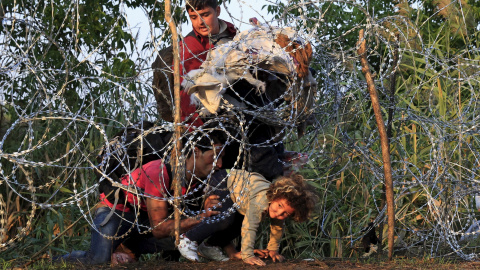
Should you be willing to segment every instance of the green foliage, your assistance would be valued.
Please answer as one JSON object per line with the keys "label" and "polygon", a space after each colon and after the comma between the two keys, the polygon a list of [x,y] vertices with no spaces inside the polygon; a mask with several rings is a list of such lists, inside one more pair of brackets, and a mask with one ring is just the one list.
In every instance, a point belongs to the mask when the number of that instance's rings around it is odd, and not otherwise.
{"label": "green foliage", "polygon": [[[400,63],[395,84],[395,108],[392,125],[393,135],[390,144],[391,157],[395,180],[399,184],[395,187],[397,231],[396,249],[419,241],[418,231],[426,232],[434,228],[431,220],[450,220],[451,204],[460,204],[458,211],[467,214],[469,207],[467,201],[472,198],[455,198],[452,183],[459,180],[462,185],[472,185],[460,179],[471,172],[468,168],[476,168],[476,154],[470,147],[478,148],[478,140],[475,134],[459,133],[457,122],[475,123],[476,114],[470,105],[477,102],[478,79],[468,80],[474,74],[478,74],[478,68],[474,67],[479,56],[477,51],[480,20],[477,1],[459,1],[450,5],[442,11],[442,3],[451,1],[426,1],[421,3],[410,1],[369,1],[358,6],[349,2],[333,1],[311,4],[303,8],[303,17],[299,10],[300,1],[289,1],[288,5],[278,2],[267,6],[267,10],[285,23],[301,27],[305,19],[308,29],[315,29],[320,36],[316,41],[324,39],[331,45],[341,44],[342,48],[354,48],[358,38],[358,28],[368,28],[369,15],[377,21],[390,15],[400,16],[403,23],[393,17],[382,21],[383,30],[374,29],[376,37],[384,40],[378,45],[378,39],[368,38],[367,45],[376,50],[368,56],[374,72],[379,72],[381,65],[380,59],[392,59],[394,39],[388,32],[400,35]],[[308,247],[306,253],[322,257],[359,257],[363,253],[358,240],[368,222],[386,219],[384,213],[378,213],[385,203],[382,199],[382,178],[377,178],[382,168],[381,148],[372,109],[365,88],[352,87],[346,93],[341,105],[343,112],[332,119],[322,131],[300,141],[292,140],[286,149],[299,150],[315,139],[320,140],[318,152],[301,172],[313,181],[312,185],[318,188],[320,196],[318,223],[288,224],[285,249],[290,256],[296,257],[300,249],[292,251],[295,244],[306,248],[305,241],[297,239],[297,232],[301,232],[299,237],[312,237],[311,242],[322,241],[321,245]],[[384,76],[376,84],[380,95],[384,122],[391,108],[388,102],[391,76]],[[346,73],[360,80],[364,80],[357,63],[343,61]],[[322,82],[320,91],[325,91],[329,81],[335,81],[334,75],[322,73],[317,80]],[[430,171],[432,167],[432,153],[440,160],[445,160],[433,176]],[[409,249],[410,254],[422,256],[431,243],[420,249]],[[341,49],[325,48],[315,43],[317,51],[337,52]],[[335,104],[335,100],[322,96],[319,104]],[[437,183],[428,187],[417,186],[420,180],[426,183]],[[317,21],[309,18],[322,18],[321,27],[313,27]],[[378,228],[383,231],[383,242],[386,243],[386,226]],[[315,58],[317,66],[322,70],[322,62]],[[456,175],[455,179],[442,179],[447,175]],[[438,209],[434,210],[428,203],[433,201]],[[438,142],[433,139],[443,137],[445,141]],[[447,58],[446,65],[440,62]],[[462,164],[460,168],[452,164]]]}
{"label": "green foliage", "polygon": [[[345,1],[330,1],[312,2],[302,5],[305,1],[293,0],[286,4],[282,1],[278,1],[274,4],[270,4],[266,5],[267,12],[273,14],[275,19],[279,19],[286,24],[296,23],[297,28],[301,26],[316,30],[316,35],[320,40],[324,39],[329,40],[337,40],[348,48],[354,47],[358,37],[355,31],[352,32],[349,30],[354,29],[360,25],[365,25],[371,20],[370,16],[383,17],[389,16],[394,14],[394,1],[372,0],[357,1],[355,4]],[[321,17],[321,21],[317,20]],[[306,24],[302,24],[305,20]]]}

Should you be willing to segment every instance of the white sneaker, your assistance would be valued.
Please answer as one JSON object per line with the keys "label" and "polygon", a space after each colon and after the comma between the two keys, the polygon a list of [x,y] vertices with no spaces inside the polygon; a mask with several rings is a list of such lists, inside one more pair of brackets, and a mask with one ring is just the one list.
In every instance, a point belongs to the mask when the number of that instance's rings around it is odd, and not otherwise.
{"label": "white sneaker", "polygon": [[182,256],[191,261],[199,261],[199,258],[197,254],[198,244],[194,241],[189,240],[183,233],[180,237],[180,239],[178,247],[177,247]]}
{"label": "white sneaker", "polygon": [[229,258],[225,256],[218,246],[208,246],[203,243],[205,242],[202,242],[198,248],[198,254],[203,257],[214,261],[227,261],[230,259]]}

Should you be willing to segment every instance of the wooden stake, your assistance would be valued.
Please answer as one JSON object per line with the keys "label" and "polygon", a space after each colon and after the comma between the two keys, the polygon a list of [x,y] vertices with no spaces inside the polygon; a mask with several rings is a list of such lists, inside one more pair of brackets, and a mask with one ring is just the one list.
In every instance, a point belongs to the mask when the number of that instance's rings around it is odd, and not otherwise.
{"label": "wooden stake", "polygon": [[358,45],[360,45],[357,52],[360,57],[362,67],[362,71],[366,77],[367,86],[370,96],[379,132],[381,143],[383,163],[385,179],[386,192],[388,227],[388,244],[389,250],[388,259],[391,261],[393,257],[394,235],[395,214],[394,209],[393,182],[391,164],[390,160],[389,145],[386,129],[382,116],[378,97],[373,78],[370,71],[366,55],[367,51],[366,46],[366,42],[364,38],[364,30],[360,29]]}
{"label": "wooden stake", "polygon": [[[399,47],[397,42],[394,48],[393,57],[393,61],[392,65],[393,67],[392,74],[390,78],[390,97],[389,95],[390,106],[388,111],[387,126],[387,134],[388,140],[393,137],[392,130],[392,123],[395,110],[395,96],[398,59],[398,51]],[[382,241],[383,237],[383,230],[384,224],[383,219],[379,224],[379,238],[380,240],[377,248],[381,251],[383,250],[383,245]],[[386,189],[385,182],[382,186],[381,209],[385,208],[386,200]],[[396,36],[396,41],[398,42],[400,37],[398,33]],[[380,255],[382,252],[377,253]]]}
{"label": "wooden stake", "polygon": [[173,183],[175,200],[174,201],[175,211],[174,215],[175,221],[175,234],[176,244],[179,245],[180,227],[180,217],[181,219],[180,209],[181,181],[182,176],[180,167],[181,165],[178,158],[181,156],[181,152],[182,146],[180,138],[182,129],[180,125],[181,121],[180,102],[180,81],[179,58],[179,50],[177,28],[171,14],[171,0],[165,0],[165,18],[169,24],[169,26],[172,36],[172,43],[174,59],[173,65],[174,75],[174,96],[175,106],[174,115],[175,133],[174,135],[176,143],[171,156],[172,168],[174,168]]}

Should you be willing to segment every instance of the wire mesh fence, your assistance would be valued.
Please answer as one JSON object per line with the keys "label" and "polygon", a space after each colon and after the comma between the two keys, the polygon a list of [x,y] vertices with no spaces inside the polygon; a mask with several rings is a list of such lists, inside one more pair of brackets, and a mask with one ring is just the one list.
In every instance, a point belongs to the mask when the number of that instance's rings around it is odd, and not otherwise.
{"label": "wire mesh fence", "polygon": [[[244,1],[222,3],[223,20],[232,22],[239,30],[233,39],[204,52],[201,68],[188,72],[182,71],[183,89],[195,101],[196,111],[185,116],[183,139],[194,145],[193,134],[208,133],[206,126],[215,122],[215,129],[224,131],[228,139],[223,150],[230,161],[230,168],[251,170],[256,165],[248,161],[257,153],[271,149],[285,148],[274,161],[300,172],[317,188],[320,202],[312,220],[304,224],[290,224],[283,249],[294,256],[350,256],[361,253],[358,248],[369,222],[380,231],[385,230],[386,206],[382,196],[384,179],[378,130],[356,52],[359,30],[364,28],[369,60],[379,94],[384,118],[389,134],[395,193],[395,252],[431,257],[454,256],[469,260],[477,259],[479,225],[478,216],[478,155],[479,55],[478,44],[480,4],[474,1],[264,1],[265,8],[260,12]],[[98,186],[103,181],[113,181],[104,167],[112,159],[119,159],[121,166],[131,172],[137,164],[125,158],[126,149],[134,142],[148,144],[147,135],[174,131],[174,124],[165,119],[172,112],[172,65],[165,58],[163,67],[152,65],[162,50],[170,45],[169,33],[162,15],[163,3],[126,1],[52,1],[7,1],[0,5],[0,103],[1,162],[0,179],[0,250],[5,251],[35,236],[37,222],[48,214],[70,209],[70,220],[82,217],[92,226],[93,213],[88,211],[98,200]],[[208,177],[198,186],[190,187],[185,183],[188,192],[182,198],[182,214],[189,218],[201,212],[189,209],[187,197],[208,186]],[[138,26],[130,24],[132,8],[142,10],[147,21],[140,26],[147,36],[137,35]],[[178,23],[185,22],[185,3],[178,1],[172,6]],[[157,156],[166,161],[175,141],[171,140]],[[139,137],[126,141],[127,129],[136,123]],[[48,238],[62,226],[60,221],[38,236]],[[110,149],[100,162],[96,159],[102,149]],[[174,194],[163,194],[162,200],[174,201]],[[235,206],[214,219],[221,219],[235,210]],[[160,76],[163,86],[153,84],[154,76]],[[140,199],[148,196],[140,190],[133,190]],[[159,95],[166,101],[164,107],[158,107]],[[133,184],[123,184],[121,188],[132,191]],[[143,120],[155,123],[147,128],[142,125]],[[181,161],[189,154],[185,151],[179,155]],[[131,223],[132,230],[139,229],[139,224]],[[109,148],[115,137],[117,148]],[[193,124],[199,120],[205,125]]]}

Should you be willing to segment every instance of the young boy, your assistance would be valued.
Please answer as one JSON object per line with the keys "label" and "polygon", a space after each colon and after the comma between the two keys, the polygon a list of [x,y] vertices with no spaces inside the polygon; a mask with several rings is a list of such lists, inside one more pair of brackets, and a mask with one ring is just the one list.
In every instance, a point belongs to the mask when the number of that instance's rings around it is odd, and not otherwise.
{"label": "young boy", "polygon": [[[218,18],[220,14],[221,9],[216,0],[186,0],[186,9],[194,30],[188,34],[179,44],[180,62],[180,72],[182,76],[186,74],[191,70],[198,69],[205,60],[209,50],[216,46],[232,40],[236,34],[236,30],[233,24],[224,21]],[[197,108],[191,102],[190,96],[184,91],[181,91],[181,115],[182,121],[186,120],[196,126],[200,126],[204,123],[195,112]]]}

